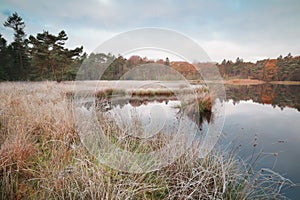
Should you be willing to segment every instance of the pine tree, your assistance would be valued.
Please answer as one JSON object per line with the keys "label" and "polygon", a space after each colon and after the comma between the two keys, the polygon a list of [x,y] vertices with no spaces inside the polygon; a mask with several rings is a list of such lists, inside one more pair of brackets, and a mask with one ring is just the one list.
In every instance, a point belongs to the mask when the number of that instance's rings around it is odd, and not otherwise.
{"label": "pine tree", "polygon": [[3,38],[1,34],[0,35],[0,81],[7,80],[9,80],[9,58],[7,45],[7,41]]}
{"label": "pine tree", "polygon": [[27,80],[28,76],[29,67],[29,59],[27,55],[27,41],[25,38],[26,35],[24,31],[25,25],[25,24],[22,18],[15,12],[10,16],[9,16],[7,20],[3,25],[6,27],[13,29],[14,33],[14,40],[10,45],[8,48],[12,61],[11,72],[10,76],[11,80]]}
{"label": "pine tree", "polygon": [[[42,33],[38,33],[36,37],[31,35],[29,38],[29,43],[31,44],[30,51],[29,50],[32,60],[32,67],[33,69],[31,75],[34,80],[54,80],[59,82],[70,78],[70,76],[74,77],[74,67],[79,68],[79,64],[77,59],[80,55],[82,53],[83,47],[78,47],[72,50],[70,50],[64,47],[65,43],[68,39],[67,35],[65,31],[61,31],[57,36],[50,34],[47,30]],[[70,75],[71,71],[73,73]],[[74,64],[77,63],[77,65]]]}

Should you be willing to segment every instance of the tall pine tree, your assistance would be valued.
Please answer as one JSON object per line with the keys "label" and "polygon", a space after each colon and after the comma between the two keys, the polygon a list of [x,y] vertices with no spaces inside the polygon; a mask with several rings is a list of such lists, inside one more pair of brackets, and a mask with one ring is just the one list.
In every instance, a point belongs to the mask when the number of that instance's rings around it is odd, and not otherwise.
{"label": "tall pine tree", "polygon": [[10,55],[10,59],[12,60],[12,64],[10,67],[10,75],[9,73],[10,80],[27,80],[28,78],[28,73],[30,65],[29,64],[29,59],[27,55],[27,41],[25,38],[26,35],[24,30],[25,26],[25,24],[22,18],[15,12],[15,13],[8,17],[7,21],[5,21],[3,25],[6,27],[13,29],[14,33],[14,41],[10,44],[8,48],[8,52]]}
{"label": "tall pine tree", "polygon": [[47,30],[42,33],[38,33],[36,37],[31,35],[29,38],[30,49],[29,50],[32,61],[32,71],[31,76],[33,80],[54,80],[59,82],[63,80],[66,80],[74,78],[74,73],[77,71],[73,68],[79,68],[80,64],[79,59],[83,49],[83,47],[78,47],[74,49],[69,49],[64,47],[65,43],[68,38],[66,33],[62,30],[57,36],[50,34]]}

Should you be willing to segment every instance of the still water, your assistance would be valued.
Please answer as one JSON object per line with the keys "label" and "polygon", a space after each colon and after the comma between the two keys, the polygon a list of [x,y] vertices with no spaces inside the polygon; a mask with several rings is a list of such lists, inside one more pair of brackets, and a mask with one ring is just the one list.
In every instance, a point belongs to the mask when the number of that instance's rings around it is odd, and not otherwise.
{"label": "still water", "polygon": [[[251,154],[261,155],[259,160],[255,164],[255,169],[269,168],[294,182],[296,184],[300,185],[300,85],[286,85],[264,84],[263,85],[241,86],[236,86],[230,85],[226,86],[226,99],[221,99],[225,107],[225,121],[219,143],[227,149],[229,147],[234,148],[238,147],[237,156],[241,158],[245,161],[250,161]],[[173,99],[169,100],[163,99],[149,101],[141,100],[132,100],[107,106],[107,112],[113,111],[121,114],[127,112],[131,109],[134,109],[144,116],[143,123],[151,123],[147,117],[153,108],[159,107],[165,109],[165,117],[171,120],[167,125],[171,126],[176,124],[176,117],[179,111],[176,106],[179,102]],[[288,198],[293,199],[300,199],[300,187],[295,187],[283,191]],[[197,122],[194,121],[200,128],[204,132],[209,123],[214,123],[213,116],[208,115]],[[161,113],[157,113],[157,118],[161,117]]]}
{"label": "still water", "polygon": [[[299,185],[300,183],[300,105],[300,85],[256,85],[254,86],[228,86],[226,89],[227,93],[225,121],[223,129],[223,142],[228,143],[232,142],[236,146],[240,144],[242,145],[239,151],[239,155],[243,158],[247,160],[254,149],[258,153],[261,151],[264,156],[258,162],[256,168],[270,168]],[[300,199],[300,186],[283,191],[290,199]]]}

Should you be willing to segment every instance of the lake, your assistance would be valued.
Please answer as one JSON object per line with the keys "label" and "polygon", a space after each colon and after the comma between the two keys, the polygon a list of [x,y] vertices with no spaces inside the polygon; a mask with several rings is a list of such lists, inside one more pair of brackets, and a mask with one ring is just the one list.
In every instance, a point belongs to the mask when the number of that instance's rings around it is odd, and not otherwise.
{"label": "lake", "polygon": [[[226,98],[220,100],[225,104],[225,121],[221,137],[217,144],[225,149],[229,148],[233,149],[238,148],[237,156],[250,164],[254,164],[255,169],[269,168],[298,184],[300,183],[300,102],[300,85],[260,84],[256,85],[226,85]],[[168,118],[164,126],[177,128],[176,116],[179,111],[178,107],[179,101],[172,99],[143,100],[133,99],[132,100],[109,102],[104,102],[102,106],[105,112],[110,112],[119,113],[122,119],[118,121],[127,124],[126,120],[128,116],[123,114],[134,110],[139,114],[146,127],[151,123],[156,127],[160,127],[160,121],[164,118]],[[201,117],[196,123],[202,132],[206,131],[209,123],[214,123],[214,114]],[[298,199],[300,196],[300,188],[297,187],[284,190],[284,194],[291,199]],[[152,113],[154,117],[159,120],[151,122],[149,116],[153,110],[158,108],[163,109],[163,113],[159,111]],[[254,162],[253,155],[260,155],[258,161]],[[148,130],[151,136],[155,133]],[[165,130],[173,130],[169,128]],[[149,135],[144,136],[149,138]]]}
{"label": "lake", "polygon": [[[253,144],[257,143],[256,152],[263,151],[264,156],[257,164],[256,168],[260,168],[265,167],[270,168],[288,178],[298,185],[300,182],[300,124],[300,85],[275,85],[262,84],[264,85],[240,86],[230,86],[226,87],[227,98],[225,103],[226,107],[225,121],[223,131],[223,142],[226,143],[233,141],[234,145],[242,145],[239,151],[239,155],[246,160],[248,159],[253,150]],[[300,195],[300,187],[285,190],[285,192],[290,199],[299,199]]]}

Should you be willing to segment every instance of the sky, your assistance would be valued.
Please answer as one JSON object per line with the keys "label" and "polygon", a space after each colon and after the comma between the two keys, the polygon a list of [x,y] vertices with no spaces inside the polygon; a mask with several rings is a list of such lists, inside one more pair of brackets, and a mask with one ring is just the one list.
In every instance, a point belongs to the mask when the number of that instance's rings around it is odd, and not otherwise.
{"label": "sky", "polygon": [[[90,53],[102,43],[116,35],[139,28],[152,27],[169,29],[180,33],[192,39],[202,47],[212,61],[220,62],[224,59],[234,60],[238,57],[254,62],[259,59],[276,58],[280,55],[286,56],[289,52],[293,55],[300,55],[300,0],[188,0],[184,1],[176,0],[153,0],[149,1],[119,0],[64,0],[39,1],[33,0],[0,0],[0,22],[4,23],[9,15],[16,11],[22,17],[26,24],[25,32],[29,35],[35,35],[45,30],[55,35],[63,29],[68,35],[69,39],[66,45],[71,48],[83,46],[85,51]],[[1,25],[0,32],[9,42],[13,37],[13,32]]]}

